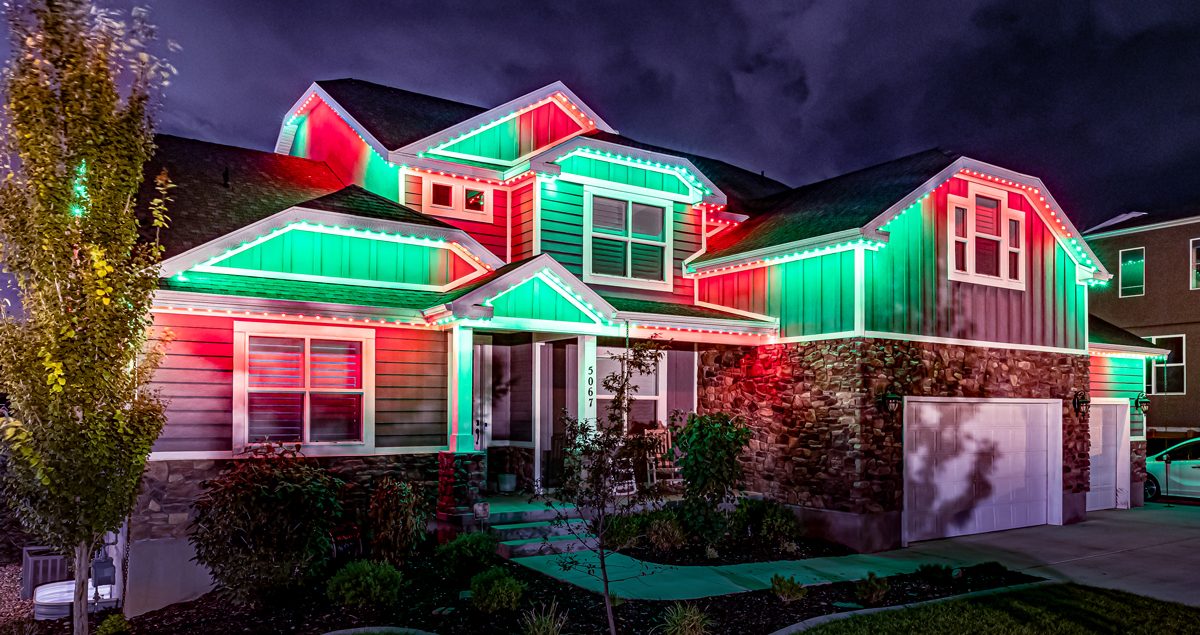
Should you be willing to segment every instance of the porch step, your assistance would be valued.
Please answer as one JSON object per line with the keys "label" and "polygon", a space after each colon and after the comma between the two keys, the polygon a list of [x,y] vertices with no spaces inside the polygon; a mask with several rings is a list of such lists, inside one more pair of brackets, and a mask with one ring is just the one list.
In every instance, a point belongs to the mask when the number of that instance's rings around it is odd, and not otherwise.
{"label": "porch step", "polygon": [[[544,521],[498,525],[494,524],[490,526],[490,531],[502,541],[515,541],[553,536],[560,536],[569,535],[569,524],[573,529],[577,526],[582,527],[583,520],[578,518],[566,520],[564,524],[557,524],[551,521]],[[577,533],[582,533],[583,529],[575,529]]]}
{"label": "porch step", "polygon": [[563,515],[569,518],[578,517],[578,513],[572,508],[563,510],[546,508],[542,506],[531,507],[522,509],[497,509],[498,505],[492,509],[488,521],[492,526],[542,522],[553,520],[559,517],[561,511]]}
{"label": "porch step", "polygon": [[579,552],[588,550],[588,546],[584,541],[595,537],[589,534],[584,536],[580,539],[573,536],[554,536],[501,542],[497,546],[497,554],[506,559],[542,555],[548,555]]}

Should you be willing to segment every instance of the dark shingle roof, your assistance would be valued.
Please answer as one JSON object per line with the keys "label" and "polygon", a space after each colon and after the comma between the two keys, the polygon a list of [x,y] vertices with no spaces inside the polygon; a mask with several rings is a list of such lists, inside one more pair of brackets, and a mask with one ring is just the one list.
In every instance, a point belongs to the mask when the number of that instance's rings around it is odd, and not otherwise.
{"label": "dark shingle roof", "polygon": [[[164,257],[169,258],[295,205],[343,189],[343,184],[324,162],[159,134],[155,140],[157,149],[145,168],[146,176],[139,191],[139,206],[146,227],[146,205],[155,198],[154,179],[165,167],[174,187],[169,194],[173,201],[168,205],[169,227],[161,232],[160,238],[166,250]],[[228,186],[223,182],[226,169],[229,176]]]}
{"label": "dark shingle roof", "polygon": [[1154,344],[1124,329],[1093,315],[1089,314],[1088,319],[1088,342],[1094,344],[1104,344],[1148,348],[1156,348]]}
{"label": "dark shingle roof", "polygon": [[410,208],[373,193],[357,185],[351,185],[330,194],[311,200],[297,203],[305,208],[340,213],[349,215],[415,224],[448,229],[456,228],[438,219],[425,215]]}
{"label": "dark shingle roof", "polygon": [[1083,232],[1085,236],[1091,234],[1101,234],[1113,231],[1134,229],[1165,222],[1195,218],[1200,219],[1200,204],[1186,205],[1161,209],[1138,214],[1115,223],[1089,229]]}
{"label": "dark shingle roof", "polygon": [[787,191],[788,187],[782,183],[719,160],[639,142],[626,137],[596,130],[588,136],[596,139],[624,146],[686,158],[690,161],[722,191],[731,201],[733,211],[742,212],[746,201],[765,197]]}
{"label": "dark shingle roof", "polygon": [[381,143],[389,150],[394,150],[438,132],[486,111],[484,108],[360,80],[348,79],[324,80],[315,82],[325,91],[351,116],[365,127]]}
{"label": "dark shingle roof", "polygon": [[602,296],[618,311],[648,313],[676,317],[686,317],[745,321],[750,322],[759,322],[752,318],[699,306],[688,305],[606,296]]}
{"label": "dark shingle roof", "polygon": [[878,215],[959,159],[957,155],[935,149],[918,153],[882,164],[801,187],[749,203],[752,217],[732,231],[719,234],[711,241],[709,252],[697,259],[697,263],[864,226]]}

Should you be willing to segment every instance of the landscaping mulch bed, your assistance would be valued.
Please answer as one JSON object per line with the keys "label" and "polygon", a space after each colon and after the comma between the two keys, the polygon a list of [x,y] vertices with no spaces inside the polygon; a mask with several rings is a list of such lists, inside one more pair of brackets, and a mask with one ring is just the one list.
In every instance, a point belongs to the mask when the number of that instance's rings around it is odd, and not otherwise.
{"label": "landscaping mulch bed", "polygon": [[0,567],[0,624],[6,624],[21,620],[32,612],[32,600],[26,601],[20,601],[20,564],[11,564]]}
{"label": "landscaping mulch bed", "polygon": [[707,558],[705,544],[691,542],[684,546],[668,551],[661,551],[648,544],[622,549],[619,553],[642,561],[674,566],[712,566],[779,561],[792,561],[812,558],[851,555],[857,553],[848,547],[831,541],[809,538],[795,539],[796,550],[791,552],[781,549],[778,540],[756,536],[729,543],[718,548],[718,558]]}
{"label": "landscaping mulch bed", "polygon": [[[348,609],[331,604],[316,586],[296,595],[293,605],[230,605],[215,593],[131,619],[134,635],[276,635],[283,634],[316,635],[338,629],[368,626],[403,626],[429,631],[439,635],[520,634],[519,610],[486,615],[471,608],[470,599],[459,599],[459,592],[468,588],[468,580],[447,580],[426,563],[406,571],[406,579],[411,581],[399,606],[391,608]],[[855,609],[855,584],[850,582],[809,587],[808,596],[786,605],[768,590],[699,599],[692,602],[707,611],[715,622],[711,634],[747,635],[766,634],[811,617]],[[601,635],[607,632],[602,597],[511,563],[501,564],[527,586],[523,601],[525,607],[548,605],[554,601],[570,613],[566,631],[578,635]],[[931,586],[911,575],[888,578],[892,586],[883,605],[902,604],[1033,581],[1038,578],[1015,572],[1000,571],[984,577],[971,571],[948,584]],[[615,608],[622,634],[645,634],[659,624],[662,614],[673,602],[628,600]],[[71,631],[65,619],[46,628],[45,635],[66,635]],[[448,615],[433,614],[436,609],[453,608]]]}

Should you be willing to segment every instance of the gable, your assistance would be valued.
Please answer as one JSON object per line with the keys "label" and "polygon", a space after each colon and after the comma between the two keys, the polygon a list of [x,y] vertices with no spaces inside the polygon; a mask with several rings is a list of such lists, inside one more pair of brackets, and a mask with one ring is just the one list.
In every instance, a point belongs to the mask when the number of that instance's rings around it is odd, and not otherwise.
{"label": "gable", "polygon": [[530,319],[591,324],[598,324],[599,320],[585,312],[578,303],[542,278],[540,273],[506,290],[495,296],[484,301],[484,305],[493,307],[495,317],[522,319]]}
{"label": "gable", "polygon": [[630,186],[655,190],[685,196],[691,193],[689,186],[677,175],[663,171],[650,169],[576,154],[565,158],[557,162],[563,173]]}
{"label": "gable", "polygon": [[513,115],[447,144],[431,149],[426,156],[444,156],[452,160],[456,158],[480,159],[504,165],[512,165],[527,156],[585,130],[584,126],[556,100],[551,100],[530,110]]}

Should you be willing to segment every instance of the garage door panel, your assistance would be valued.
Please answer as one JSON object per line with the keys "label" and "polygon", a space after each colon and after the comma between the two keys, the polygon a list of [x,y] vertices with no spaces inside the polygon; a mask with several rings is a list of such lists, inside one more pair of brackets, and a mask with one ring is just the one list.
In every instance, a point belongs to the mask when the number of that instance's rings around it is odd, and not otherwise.
{"label": "garage door panel", "polygon": [[1118,424],[1120,410],[1116,405],[1093,405],[1090,414],[1088,427],[1090,440],[1090,486],[1086,498],[1086,510],[1091,511],[1114,508],[1117,502],[1116,489],[1117,482]]}

